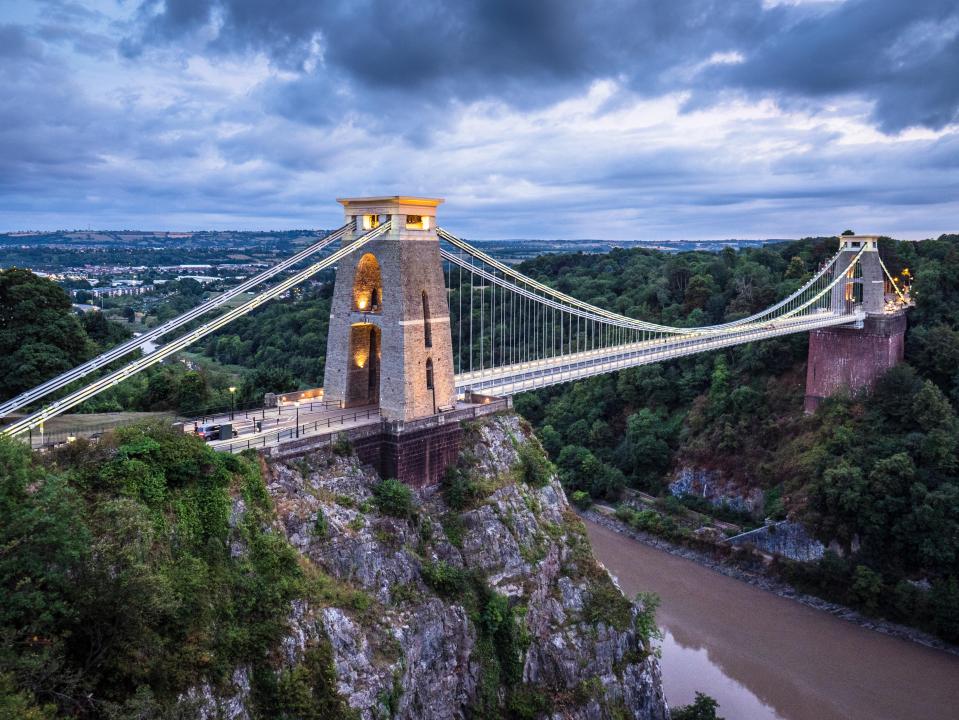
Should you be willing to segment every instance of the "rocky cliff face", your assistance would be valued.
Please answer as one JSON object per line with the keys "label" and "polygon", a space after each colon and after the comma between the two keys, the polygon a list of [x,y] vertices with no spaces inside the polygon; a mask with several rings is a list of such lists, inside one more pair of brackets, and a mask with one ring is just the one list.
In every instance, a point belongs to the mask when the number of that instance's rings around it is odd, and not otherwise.
{"label": "rocky cliff face", "polygon": [[[505,414],[468,427],[460,464],[443,488],[415,499],[413,511],[386,513],[373,491],[381,480],[352,456],[323,453],[267,466],[266,483],[276,509],[276,527],[301,554],[303,566],[316,577],[316,591],[291,606],[288,633],[275,659],[279,685],[306,668],[305,703],[324,703],[326,714],[305,717],[413,718],[446,719],[474,717],[668,719],[657,661],[650,648],[651,610],[626,600],[602,567],[592,557],[583,526],[571,510],[536,441],[515,416]],[[200,688],[189,697],[203,706],[208,717],[249,718],[243,700],[250,684],[243,668],[236,669],[232,694]]]}
{"label": "rocky cliff face", "polygon": [[676,496],[690,495],[704,498],[715,506],[725,505],[734,510],[752,513],[762,509],[765,495],[760,488],[748,486],[741,481],[728,478],[721,471],[700,467],[683,465],[676,470],[668,486],[670,492]]}

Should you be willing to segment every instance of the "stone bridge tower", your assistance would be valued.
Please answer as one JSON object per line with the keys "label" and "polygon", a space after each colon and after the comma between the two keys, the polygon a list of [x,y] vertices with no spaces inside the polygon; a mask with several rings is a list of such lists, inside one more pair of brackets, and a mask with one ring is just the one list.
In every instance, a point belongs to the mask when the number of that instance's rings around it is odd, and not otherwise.
{"label": "stone bridge tower", "polygon": [[355,220],[355,230],[342,240],[344,247],[380,224],[391,221],[391,229],[342,260],[337,268],[330,320],[324,383],[325,399],[341,402],[344,407],[378,404],[385,419],[405,421],[436,414],[455,406],[453,358],[448,304],[436,229],[436,210],[442,199],[399,196],[339,199],[348,221]]}
{"label": "stone bridge tower", "polygon": [[826,328],[810,331],[805,400],[805,411],[812,414],[823,399],[844,388],[853,391],[872,388],[880,376],[903,359],[906,322],[905,309],[886,311],[886,286],[878,249],[879,236],[854,235],[840,237],[841,254],[835,266],[836,275],[843,273],[856,255],[864,249],[858,266],[845,282],[838,283],[832,291],[832,311],[837,312],[851,312],[858,306],[867,314],[862,324]]}

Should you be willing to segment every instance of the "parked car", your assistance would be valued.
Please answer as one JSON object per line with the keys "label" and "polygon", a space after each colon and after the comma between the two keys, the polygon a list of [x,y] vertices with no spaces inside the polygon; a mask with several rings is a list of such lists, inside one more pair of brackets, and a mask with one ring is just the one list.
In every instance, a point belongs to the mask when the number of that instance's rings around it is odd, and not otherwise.
{"label": "parked car", "polygon": [[[222,439],[221,434],[222,434],[221,425],[210,424],[198,426],[195,433],[203,439],[203,440],[208,442]],[[232,437],[237,437],[238,433],[235,428],[232,428]]]}

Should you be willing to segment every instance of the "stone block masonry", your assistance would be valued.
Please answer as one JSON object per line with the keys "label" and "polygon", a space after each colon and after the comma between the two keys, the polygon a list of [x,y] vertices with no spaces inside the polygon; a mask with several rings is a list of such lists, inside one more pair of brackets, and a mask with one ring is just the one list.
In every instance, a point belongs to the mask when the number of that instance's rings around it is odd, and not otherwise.
{"label": "stone block masonry", "polygon": [[435,217],[440,198],[385,197],[341,199],[348,221],[355,222],[355,230],[343,238],[345,247],[379,223],[390,221],[390,230],[342,260],[337,268],[330,318],[324,383],[325,399],[341,402],[344,408],[378,403],[383,416],[390,420],[407,421],[432,415],[455,405],[452,344],[447,297]]}
{"label": "stone block masonry", "polygon": [[462,422],[510,409],[512,404],[508,398],[498,399],[487,398],[486,404],[477,405],[408,422],[383,421],[338,432],[331,432],[283,444],[265,451],[274,459],[287,459],[308,454],[329,446],[342,434],[349,440],[360,461],[373,467],[384,478],[392,477],[418,489],[436,486],[442,481],[446,469],[457,462],[463,437]]}
{"label": "stone block masonry", "polygon": [[382,475],[396,478],[413,487],[420,488],[438,485],[442,480],[447,468],[457,462],[464,432],[458,422],[444,426],[410,431],[398,434],[388,432],[383,435],[381,441],[381,451]]}
{"label": "stone block masonry", "polygon": [[904,354],[904,336],[906,328],[906,316],[904,311],[886,314],[869,314],[861,329],[847,326],[815,330],[810,332],[807,369],[805,407],[806,413],[813,413],[822,400],[842,389],[853,391],[871,389],[882,374],[902,361]]}

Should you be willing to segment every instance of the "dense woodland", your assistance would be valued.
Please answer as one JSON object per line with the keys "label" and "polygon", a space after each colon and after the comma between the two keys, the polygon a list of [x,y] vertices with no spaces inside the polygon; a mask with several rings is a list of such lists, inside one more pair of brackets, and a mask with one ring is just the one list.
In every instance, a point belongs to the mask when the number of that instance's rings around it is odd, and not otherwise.
{"label": "dense woodland", "polygon": [[[624,486],[662,494],[672,469],[684,465],[711,467],[767,492],[764,514],[804,519],[824,542],[837,540],[846,552],[842,557],[831,553],[817,567],[786,566],[783,571],[806,589],[892,619],[916,623],[953,641],[959,641],[959,425],[955,411],[959,395],[959,235],[919,243],[882,241],[881,252],[894,275],[909,268],[916,307],[910,311],[906,363],[888,373],[871,395],[835,397],[810,418],[802,414],[807,336],[796,335],[613,374],[518,397],[515,406],[537,426],[540,438],[557,463],[568,489],[615,501]],[[836,239],[816,239],[733,253],[663,255],[644,251],[612,252],[601,260],[586,256],[542,256],[524,264],[522,270],[573,295],[635,317],[674,324],[728,321],[765,307],[803,281],[836,248]]]}
{"label": "dense woodland", "polygon": [[[170,711],[171,701],[200,678],[223,682],[239,663],[253,668],[251,708],[260,717],[314,720],[350,717],[337,695],[329,646],[320,646],[302,667],[277,675],[269,668],[270,651],[284,634],[291,599],[308,596],[320,604],[333,602],[361,613],[371,606],[369,596],[336,584],[317,569],[304,570],[293,548],[270,527],[271,505],[256,459],[216,453],[195,437],[158,425],[123,428],[94,446],[81,441],[40,459],[17,442],[0,437],[0,666],[0,719],[39,720],[56,717],[101,718],[105,720],[184,720],[198,715],[189,701]],[[241,526],[230,528],[231,495],[242,498],[246,511]],[[248,550],[238,557],[231,553],[228,534]]]}

